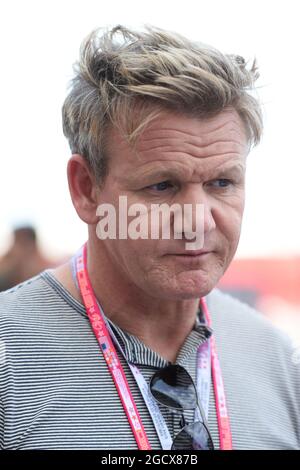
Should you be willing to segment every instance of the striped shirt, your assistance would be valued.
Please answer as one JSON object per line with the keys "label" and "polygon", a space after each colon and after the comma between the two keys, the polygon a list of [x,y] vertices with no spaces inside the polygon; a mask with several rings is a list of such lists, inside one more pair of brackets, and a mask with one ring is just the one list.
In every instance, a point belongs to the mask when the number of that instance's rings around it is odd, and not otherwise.
{"label": "striped shirt", "polygon": [[[137,449],[137,445],[116,389],[90,325],[84,306],[74,298],[54,276],[51,270],[47,270],[37,276],[7,291],[0,294],[0,449]],[[300,366],[293,362],[293,352],[289,340],[257,312],[246,305],[215,288],[206,298],[212,319],[213,332],[197,320],[193,329],[186,339],[175,362],[185,368],[196,381],[196,356],[199,345],[208,340],[211,334],[215,335],[225,388],[231,426],[234,449],[300,449]],[[127,360],[137,365],[147,382],[158,369],[170,363],[136,338],[109,321],[125,353]],[[125,359],[120,355],[120,359],[152,449],[162,449],[151,418],[138,387]],[[213,386],[211,381],[208,424],[215,448],[220,448]],[[162,406],[161,410],[172,437],[178,432],[180,417]],[[188,412],[186,418],[188,422],[193,418]]]}

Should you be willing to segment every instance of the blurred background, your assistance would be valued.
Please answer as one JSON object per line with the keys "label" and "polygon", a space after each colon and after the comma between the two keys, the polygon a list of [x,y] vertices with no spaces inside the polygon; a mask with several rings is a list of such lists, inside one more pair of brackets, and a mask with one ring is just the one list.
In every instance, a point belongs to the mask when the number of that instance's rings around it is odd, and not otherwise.
{"label": "blurred background", "polygon": [[227,53],[236,53],[250,60],[257,58],[261,76],[258,82],[258,93],[264,109],[265,127],[263,142],[248,156],[247,185],[247,200],[240,244],[234,260],[218,286],[258,309],[289,334],[296,345],[300,346],[300,250],[299,189],[300,160],[298,143],[300,102],[299,83],[300,68],[299,51],[298,1],[294,0],[263,2],[256,0],[245,2],[234,0],[187,0],[183,2],[171,0],[145,2],[132,0],[111,2],[66,0],[62,2],[9,0],[0,3],[1,84],[0,89],[1,114],[0,195],[0,291],[16,284],[48,267],[52,267],[67,259],[86,239],[88,231],[75,212],[68,191],[66,176],[66,166],[70,151],[62,132],[61,119],[61,108],[72,73],[72,64],[77,60],[80,42],[93,28],[121,23],[134,27],[150,24],[182,33],[192,39],[208,43]]}

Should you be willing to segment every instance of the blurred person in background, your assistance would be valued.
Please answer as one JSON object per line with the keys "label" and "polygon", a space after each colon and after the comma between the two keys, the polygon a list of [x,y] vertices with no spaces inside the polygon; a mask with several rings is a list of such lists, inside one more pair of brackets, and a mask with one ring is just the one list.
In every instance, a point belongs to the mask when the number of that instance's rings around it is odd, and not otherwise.
{"label": "blurred person in background", "polygon": [[[300,370],[293,361],[290,341],[255,310],[218,290],[216,285],[229,266],[238,246],[244,207],[246,158],[251,147],[259,142],[262,131],[261,106],[252,93],[257,75],[255,64],[249,67],[241,56],[224,54],[209,46],[193,42],[177,34],[155,28],[140,32],[119,26],[107,31],[95,31],[84,42],[69,93],[63,107],[63,127],[72,152],[67,171],[71,198],[78,215],[88,227],[88,241],[68,262],[0,295],[1,336],[6,354],[1,369],[0,445],[6,449],[173,449],[177,450],[248,449],[300,449]],[[119,208],[120,196],[125,197],[131,207],[137,202],[151,212],[151,203],[192,205],[194,213],[199,202],[204,209],[203,220],[204,243],[201,249],[188,250],[186,245],[194,228],[178,227],[171,216],[172,235],[167,239],[99,236],[99,208],[104,202],[117,210],[117,220],[127,215]]]}
{"label": "blurred person in background", "polygon": [[4,255],[0,259],[0,291],[8,289],[34,276],[47,268],[52,267],[53,263],[49,260],[47,260],[41,252],[38,245],[36,230],[33,226],[28,225],[16,228],[13,231],[13,241],[12,245]]}

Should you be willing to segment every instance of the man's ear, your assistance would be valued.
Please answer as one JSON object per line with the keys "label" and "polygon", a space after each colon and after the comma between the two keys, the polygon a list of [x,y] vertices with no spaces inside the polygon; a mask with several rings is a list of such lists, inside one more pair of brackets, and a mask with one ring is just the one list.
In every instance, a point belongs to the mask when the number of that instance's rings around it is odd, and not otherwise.
{"label": "man's ear", "polygon": [[97,205],[97,187],[95,178],[87,161],[81,154],[73,154],[69,160],[67,167],[67,173],[69,189],[73,204],[76,211],[81,220],[88,224],[95,224],[99,221],[96,215]]}

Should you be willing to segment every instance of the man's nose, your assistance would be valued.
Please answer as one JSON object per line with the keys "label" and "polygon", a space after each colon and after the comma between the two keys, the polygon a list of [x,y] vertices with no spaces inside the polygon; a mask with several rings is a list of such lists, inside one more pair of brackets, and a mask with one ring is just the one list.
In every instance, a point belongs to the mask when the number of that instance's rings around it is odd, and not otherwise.
{"label": "man's nose", "polygon": [[[194,187],[184,193],[179,201],[177,201],[181,207],[183,219],[182,229],[182,233],[185,238],[191,239],[191,235],[199,232],[199,230],[203,231],[203,234],[206,235],[215,229],[216,225],[212,209],[212,203],[203,188],[199,187],[199,185],[195,185]],[[174,223],[174,232],[177,233],[181,226],[176,227],[176,223]]]}

